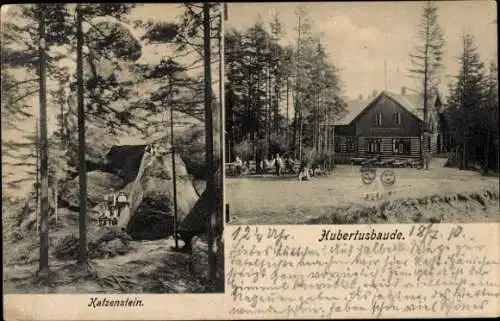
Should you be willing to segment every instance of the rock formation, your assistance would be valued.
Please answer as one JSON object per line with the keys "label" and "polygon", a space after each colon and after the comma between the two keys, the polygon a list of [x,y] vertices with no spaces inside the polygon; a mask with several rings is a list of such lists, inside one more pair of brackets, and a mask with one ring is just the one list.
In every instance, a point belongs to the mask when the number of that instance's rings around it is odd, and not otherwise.
{"label": "rock formation", "polygon": [[[133,172],[137,172],[135,179],[128,185],[124,189],[129,196],[130,208],[122,212],[119,219],[118,227],[124,229],[135,239],[148,239],[165,238],[172,235],[174,218],[173,209],[173,190],[171,152],[163,155],[154,155],[144,152],[144,147],[114,147],[115,154],[125,153],[130,160],[119,162],[126,171],[126,176],[131,177]],[[176,188],[178,221],[182,222],[185,216],[190,212],[198,197],[186,170],[183,162],[180,157],[176,155],[175,159],[176,169]],[[139,160],[137,163],[131,160]]]}
{"label": "rock formation", "polygon": [[199,199],[198,199],[189,213],[180,223],[178,231],[179,235],[186,245],[186,251],[190,251],[191,241],[194,236],[206,233],[209,220],[209,215],[208,210],[210,202],[212,202],[215,213],[216,220],[215,223],[215,232],[219,237],[222,233],[223,222],[222,213],[222,188],[221,171],[219,167],[215,174],[215,183],[214,194],[210,195],[206,189],[204,191]]}
{"label": "rock formation", "polygon": [[[124,180],[114,174],[97,170],[99,171],[92,171],[87,173],[87,198],[90,208],[104,201],[104,197],[110,192],[110,189],[117,190],[124,187]],[[79,206],[79,175],[63,185],[59,195],[62,205],[74,210],[78,210]]]}

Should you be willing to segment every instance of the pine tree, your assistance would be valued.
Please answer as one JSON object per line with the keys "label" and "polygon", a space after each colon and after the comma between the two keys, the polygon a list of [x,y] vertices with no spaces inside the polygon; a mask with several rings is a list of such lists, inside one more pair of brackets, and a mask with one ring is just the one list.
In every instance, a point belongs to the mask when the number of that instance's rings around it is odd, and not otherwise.
{"label": "pine tree", "polygon": [[473,37],[469,34],[463,35],[463,52],[460,61],[461,68],[455,85],[448,101],[447,116],[451,124],[453,137],[457,145],[459,152],[459,165],[460,169],[467,169],[472,161],[477,161],[476,156],[483,154],[479,150],[483,147],[479,142],[484,142],[484,130],[487,117],[485,107],[487,103],[487,85],[484,73],[484,66],[480,59],[473,41]]}
{"label": "pine tree", "polygon": [[[331,127],[329,120],[337,110],[342,108],[341,89],[339,85],[337,70],[329,60],[326,50],[320,43],[320,37],[314,34],[306,11],[300,6],[297,11],[297,17],[300,24],[297,28],[297,41],[290,46],[281,45],[279,41],[282,33],[279,19],[276,15],[270,22],[270,32],[266,31],[260,18],[249,29],[239,32],[231,29],[226,36],[226,70],[228,81],[226,92],[226,128],[231,138],[225,141],[231,143],[225,147],[233,153],[236,149],[241,156],[250,154],[259,164],[261,159],[275,153],[293,153],[300,158],[304,147],[314,148],[318,154],[326,152],[330,140],[327,129]],[[286,120],[284,123],[281,107],[284,93],[286,97]],[[289,120],[290,110],[293,106],[293,121]]]}
{"label": "pine tree", "polygon": [[486,117],[485,122],[485,134],[486,138],[484,156],[484,174],[488,174],[490,168],[494,169],[497,173],[499,172],[498,163],[499,165],[498,153],[499,149],[498,142],[498,113],[499,109],[498,92],[498,70],[496,61],[490,62],[489,73],[487,79],[487,95],[483,113]]}
{"label": "pine tree", "polygon": [[429,0],[423,10],[418,27],[417,38],[422,42],[414,48],[414,53],[410,54],[413,67],[410,71],[412,76],[422,81],[423,103],[423,126],[421,130],[423,140],[420,147],[420,154],[422,161],[427,148],[428,132],[428,106],[431,93],[436,92],[440,80],[440,76],[443,66],[442,60],[443,50],[445,43],[442,30],[439,24],[438,17],[438,8],[430,2]]}
{"label": "pine tree", "polygon": [[39,16],[38,23],[39,30],[38,34],[39,48],[39,66],[38,73],[39,81],[40,135],[40,179],[41,185],[40,202],[41,206],[40,215],[40,249],[39,272],[42,277],[47,277],[49,268],[49,259],[48,255],[49,249],[49,206],[48,163],[48,148],[47,125],[46,87],[46,45],[45,14],[40,3],[37,8]]}
{"label": "pine tree", "polygon": [[[206,132],[205,136],[206,142],[207,185],[206,190],[207,188],[208,195],[215,195],[215,183],[213,157],[213,142],[212,105],[211,107],[212,97],[211,68],[211,47],[210,12],[210,5],[207,3],[203,3],[203,20],[204,42],[204,66],[205,88],[205,124]],[[208,278],[211,282],[215,282],[216,276],[216,254],[214,250],[215,230],[216,215],[213,202],[209,202],[209,214],[207,230],[208,248]]]}

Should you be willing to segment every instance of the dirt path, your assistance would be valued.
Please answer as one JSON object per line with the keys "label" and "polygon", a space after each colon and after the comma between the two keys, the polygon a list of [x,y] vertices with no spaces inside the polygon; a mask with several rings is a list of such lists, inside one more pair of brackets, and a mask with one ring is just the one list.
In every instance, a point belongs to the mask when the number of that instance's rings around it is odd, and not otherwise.
{"label": "dirt path", "polygon": [[[434,195],[446,196],[460,193],[479,192],[489,190],[498,192],[498,178],[492,177],[482,177],[478,173],[442,167],[442,163],[434,162],[428,171],[413,169],[392,169],[396,177],[396,182],[392,187],[386,188],[379,181],[380,173],[385,169],[378,169],[376,180],[370,185],[363,184],[360,176],[359,167],[349,166],[338,166],[330,176],[314,177],[309,181],[299,182],[294,176],[276,177],[271,175],[233,178],[226,178],[226,202],[230,204],[231,224],[302,224],[319,217],[331,215],[340,208],[350,207],[367,207],[378,206],[384,202],[405,199],[419,199]],[[457,213],[447,218],[451,220],[484,221],[500,221],[497,208],[493,202],[488,213],[478,213],[478,215],[465,215]],[[374,200],[366,199],[367,194],[372,195],[378,192],[385,195],[382,199]],[[436,216],[441,215],[435,208]],[[406,221],[403,217],[398,219]]]}
{"label": "dirt path", "polygon": [[38,267],[36,262],[28,264],[13,264],[4,266],[4,292],[9,293],[129,293],[133,292],[152,293],[190,293],[205,292],[206,288],[204,280],[206,269],[206,243],[199,238],[194,245],[193,261],[191,255],[173,251],[174,239],[162,239],[153,241],[135,241],[131,243],[132,250],[127,254],[110,258],[91,260],[91,274],[82,273],[75,261],[62,261],[51,258],[50,265],[53,275],[48,286],[37,283],[35,273]]}

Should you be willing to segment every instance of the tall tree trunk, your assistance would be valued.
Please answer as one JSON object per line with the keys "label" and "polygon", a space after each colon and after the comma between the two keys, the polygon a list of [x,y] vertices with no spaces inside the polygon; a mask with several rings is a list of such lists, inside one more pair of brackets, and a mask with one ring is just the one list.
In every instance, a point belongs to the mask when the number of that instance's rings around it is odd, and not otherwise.
{"label": "tall tree trunk", "polygon": [[[300,67],[301,57],[301,50],[300,52],[301,44],[301,17],[299,13],[298,18],[298,24],[297,55],[297,64],[295,84],[296,84],[297,91],[295,94],[295,99],[294,104],[295,114],[294,119],[295,117],[294,141],[294,148],[296,145],[297,134],[298,134],[298,147],[299,151],[298,152],[299,160],[302,161],[302,114],[298,112],[299,106],[302,107],[301,94],[300,89],[298,89],[298,85],[301,81],[300,77],[301,73]],[[300,119],[300,124],[296,122],[299,117]]]}
{"label": "tall tree trunk", "polygon": [[204,98],[205,120],[206,159],[207,169],[207,185],[206,187],[208,195],[211,195],[211,202],[209,202],[208,214],[209,216],[207,229],[208,249],[208,278],[211,282],[215,282],[216,278],[216,255],[214,247],[215,235],[216,214],[214,210],[214,202],[213,198],[215,193],[214,168],[213,159],[213,133],[212,110],[212,92],[211,69],[211,51],[210,28],[210,3],[203,3],[203,10],[204,45],[204,74],[205,92]]}
{"label": "tall tree trunk", "polygon": [[467,50],[467,41],[464,35],[463,63],[464,77],[464,81],[461,94],[461,108],[462,126],[463,124],[462,131],[462,149],[461,162],[460,169],[466,170],[468,166],[468,121],[466,106],[467,89],[468,83],[467,84],[468,74],[468,62],[466,50]]}
{"label": "tall tree trunk", "polygon": [[328,165],[331,170],[332,166],[332,158],[333,148],[332,148],[335,125],[332,115],[332,109],[334,109],[330,106],[328,110],[329,123],[330,123],[332,128],[328,127],[328,132],[330,132],[329,139],[327,142],[328,164]]}
{"label": "tall tree trunk", "polygon": [[36,118],[36,145],[35,143],[36,149],[36,176],[35,195],[36,201],[35,208],[36,228],[37,234],[39,231],[40,223],[39,219],[40,203],[40,149],[39,124],[39,120],[40,119]]}
{"label": "tall tree trunk", "polygon": [[488,127],[486,129],[486,141],[484,151],[484,162],[483,166],[484,170],[484,174],[487,175],[489,171],[489,162],[490,138],[490,131]]}
{"label": "tall tree trunk", "polygon": [[303,118],[300,112],[299,114],[300,121],[299,138],[299,160],[302,161],[302,154],[303,136]]}
{"label": "tall tree trunk", "polygon": [[324,142],[324,152],[327,153],[328,153],[328,132],[330,124],[329,111],[329,109],[327,105],[325,103],[325,121]]}
{"label": "tall tree trunk", "polygon": [[267,115],[268,121],[266,133],[267,141],[267,145],[269,149],[271,145],[271,127],[272,123],[271,119],[272,109],[272,101],[271,80],[271,73],[270,66],[268,66],[267,84],[268,98],[268,108]]}
{"label": "tall tree trunk", "polygon": [[316,137],[317,139],[316,130],[317,126],[316,125],[317,118],[316,111],[316,105],[315,96],[313,92],[311,101],[312,103],[312,147],[314,151],[317,151],[317,146]]}
{"label": "tall tree trunk", "polygon": [[429,36],[430,28],[430,23],[429,19],[426,19],[425,40],[424,63],[423,96],[423,130],[421,130],[421,136],[423,141],[420,145],[420,159],[424,165],[424,162],[427,170],[428,168],[428,162],[424,160],[424,155],[427,151],[428,128],[428,83],[429,61],[429,48],[430,34]]}
{"label": "tall tree trunk", "polygon": [[260,77],[257,73],[256,78],[256,90],[254,94],[255,95],[254,108],[253,113],[254,111],[255,124],[254,134],[256,133],[257,137],[260,137],[260,125],[261,121],[260,116],[261,116],[260,95]]}
{"label": "tall tree trunk", "polygon": [[[247,76],[249,77],[248,81],[247,96],[245,101],[246,103],[246,109],[247,113],[246,116],[249,120],[250,119],[254,116],[252,113],[253,112],[251,108],[252,86],[252,82],[251,73]],[[248,122],[244,125],[245,131],[243,137],[247,137],[246,138],[248,142],[252,147],[253,145],[253,134],[251,134],[253,130],[253,125],[248,124]],[[254,157],[255,159],[255,155],[251,155]],[[234,128],[234,124],[233,122],[233,126]],[[252,149],[251,154],[253,151]]]}
{"label": "tall tree trunk", "polygon": [[286,143],[287,149],[289,146],[289,78],[287,75],[286,82],[286,125],[285,129],[286,139]]}
{"label": "tall tree trunk", "polygon": [[169,77],[168,82],[169,89],[168,97],[169,101],[170,121],[170,136],[171,150],[172,172],[173,196],[173,202],[174,224],[174,233],[175,249],[179,249],[178,242],[178,235],[177,233],[179,221],[178,223],[177,198],[176,166],[175,161],[175,152],[174,129],[173,109],[172,100],[172,93],[173,95],[172,81],[173,81],[171,77]]}
{"label": "tall tree trunk", "polygon": [[[220,161],[222,166],[224,157],[224,138],[226,130],[224,124],[224,118],[223,107],[225,103],[224,75],[224,24],[223,22],[225,9],[221,9],[220,15],[219,34],[219,107],[219,129],[220,133],[219,140],[220,138],[220,143],[219,147],[221,160]],[[224,171],[222,171],[221,179],[223,180]]]}
{"label": "tall tree trunk", "polygon": [[331,143],[330,145],[331,151],[329,155],[330,155],[330,163],[329,165],[332,169],[335,164],[335,116],[333,112],[333,107],[331,110],[330,108],[330,113],[332,126],[331,135]]}
{"label": "tall tree trunk", "polygon": [[60,107],[60,115],[61,121],[60,132],[61,142],[61,146],[63,149],[64,151],[65,143],[65,137],[64,130],[65,126],[64,109],[64,103],[61,102]]}
{"label": "tall tree trunk", "polygon": [[46,84],[46,51],[45,28],[45,18],[41,3],[38,5],[39,21],[39,80],[40,136],[40,165],[41,187],[40,214],[40,249],[39,272],[42,277],[47,276],[49,268],[49,221],[48,164],[48,149],[47,126]]}
{"label": "tall tree trunk", "polygon": [[294,158],[297,158],[298,136],[299,123],[298,122],[298,109],[297,98],[296,96],[297,94],[294,90],[292,93],[293,97],[292,101],[294,102],[293,108],[294,106],[293,126],[292,141],[294,152]]}
{"label": "tall tree trunk", "polygon": [[58,187],[57,176],[56,176],[54,184],[53,195],[54,193],[54,209],[55,221],[57,224],[58,220]]}
{"label": "tall tree trunk", "polygon": [[317,117],[316,124],[316,130],[317,140],[316,138],[317,146],[317,151],[320,152],[321,152],[321,144],[322,142],[321,137],[321,133],[320,129],[321,125],[321,114],[319,106],[318,93],[319,92],[316,92],[315,97],[316,113]]}
{"label": "tall tree trunk", "polygon": [[77,4],[76,11],[77,54],[77,97],[78,119],[78,139],[79,145],[78,149],[79,161],[79,252],[78,263],[86,265],[88,261],[87,228],[87,183],[86,160],[85,131],[84,81],[83,76],[83,43],[84,39],[82,27],[83,15],[81,4]]}

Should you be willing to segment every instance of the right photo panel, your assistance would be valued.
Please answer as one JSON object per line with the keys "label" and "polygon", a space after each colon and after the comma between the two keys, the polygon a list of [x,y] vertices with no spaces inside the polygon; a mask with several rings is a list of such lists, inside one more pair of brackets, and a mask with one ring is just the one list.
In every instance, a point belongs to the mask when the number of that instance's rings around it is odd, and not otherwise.
{"label": "right photo panel", "polygon": [[309,3],[229,4],[225,33],[225,189],[226,215],[231,224],[318,224],[498,222],[498,122],[496,13],[493,2],[440,2]]}

